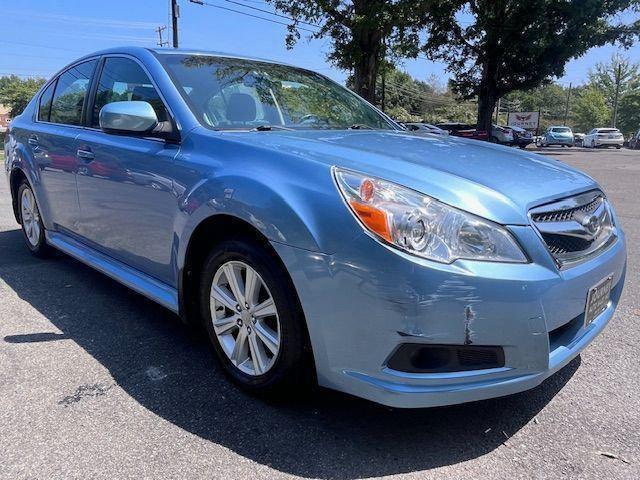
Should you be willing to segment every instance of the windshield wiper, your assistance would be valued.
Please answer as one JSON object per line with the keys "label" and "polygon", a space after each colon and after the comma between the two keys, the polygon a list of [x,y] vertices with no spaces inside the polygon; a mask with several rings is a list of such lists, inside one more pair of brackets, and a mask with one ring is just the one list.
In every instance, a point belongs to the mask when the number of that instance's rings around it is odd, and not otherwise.
{"label": "windshield wiper", "polygon": [[373,130],[374,128],[370,126],[363,124],[354,124],[347,128],[350,130],[357,130],[364,129]]}
{"label": "windshield wiper", "polygon": [[290,131],[294,131],[294,129],[278,125],[270,125],[266,124],[268,125],[260,125],[252,129],[254,131],[264,131],[279,130]]}

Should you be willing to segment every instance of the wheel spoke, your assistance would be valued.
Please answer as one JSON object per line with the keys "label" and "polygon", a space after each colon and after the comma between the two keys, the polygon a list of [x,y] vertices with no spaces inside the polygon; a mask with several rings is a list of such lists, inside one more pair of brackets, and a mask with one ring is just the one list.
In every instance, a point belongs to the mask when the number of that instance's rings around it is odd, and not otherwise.
{"label": "wheel spoke", "polygon": [[235,365],[240,365],[246,360],[248,355],[246,342],[247,338],[246,331],[243,329],[239,329],[238,334],[236,338],[235,343],[233,350],[231,354],[231,359]]}
{"label": "wheel spoke", "polygon": [[253,269],[249,267],[246,268],[245,285],[245,293],[244,291],[245,300],[251,307],[256,303],[258,296],[261,284],[259,277]]}
{"label": "wheel spoke", "polygon": [[234,295],[237,302],[242,305],[245,303],[245,299],[243,293],[244,288],[243,287],[241,278],[237,275],[236,269],[232,264],[228,263],[223,266],[224,272],[230,287],[232,294]]}
{"label": "wheel spoke", "polygon": [[230,296],[219,286],[214,284],[211,290],[211,297],[219,302],[224,306],[229,309],[235,311],[236,309],[237,302]]}
{"label": "wheel spoke", "polygon": [[252,361],[255,373],[259,375],[265,371],[268,361],[266,357],[265,353],[260,344],[259,344],[255,335],[249,335],[248,337],[249,347],[251,354]]}
{"label": "wheel spoke", "polygon": [[217,335],[222,335],[227,334],[238,328],[237,322],[239,317],[236,315],[232,315],[221,319],[214,320],[213,325],[215,331]]}
{"label": "wheel spoke", "polygon": [[255,330],[256,334],[259,339],[271,352],[274,356],[277,355],[279,348],[279,341],[276,333],[274,332],[267,326],[262,322],[257,322],[255,325]]}
{"label": "wheel spoke", "polygon": [[35,222],[34,221],[32,226],[33,240],[35,245],[38,241],[40,237],[40,227],[39,223]]}
{"label": "wheel spoke", "polygon": [[22,198],[22,202],[23,206],[27,211],[31,212],[31,202],[29,197],[31,197],[26,193],[25,193]]}
{"label": "wheel spoke", "polygon": [[261,303],[252,309],[251,312],[254,316],[259,318],[276,314],[276,310],[275,305],[272,298],[270,297]]}

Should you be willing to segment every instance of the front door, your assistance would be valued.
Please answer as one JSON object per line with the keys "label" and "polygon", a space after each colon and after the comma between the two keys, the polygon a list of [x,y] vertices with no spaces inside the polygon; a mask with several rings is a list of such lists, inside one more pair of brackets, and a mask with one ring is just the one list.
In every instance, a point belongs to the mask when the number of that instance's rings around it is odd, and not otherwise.
{"label": "front door", "polygon": [[180,147],[158,139],[109,134],[99,130],[99,110],[109,102],[140,100],[149,102],[154,108],[160,120],[168,119],[168,112],[148,76],[137,62],[127,57],[107,57],[98,81],[90,128],[84,131],[77,138],[78,158],[80,162],[77,179],[79,200],[81,208],[80,235],[91,245],[116,259],[170,284],[176,282],[172,266],[174,216],[177,209],[178,190],[172,176],[174,161]]}

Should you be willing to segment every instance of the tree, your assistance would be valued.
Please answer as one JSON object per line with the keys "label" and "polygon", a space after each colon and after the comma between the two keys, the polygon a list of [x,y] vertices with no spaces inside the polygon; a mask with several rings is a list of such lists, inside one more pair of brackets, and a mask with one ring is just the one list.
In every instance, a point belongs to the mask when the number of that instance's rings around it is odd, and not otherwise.
{"label": "tree", "polygon": [[420,34],[431,17],[432,7],[439,0],[356,0],[345,2],[338,0],[266,0],[278,10],[293,19],[286,40],[287,47],[292,48],[300,37],[300,30],[311,31],[311,38],[331,38],[331,50],[327,57],[330,62],[337,67],[352,72],[354,90],[372,103],[376,103],[376,82],[382,60],[394,57],[415,57],[419,54]]}
{"label": "tree", "polygon": [[45,82],[46,80],[42,78],[32,78],[22,79],[15,75],[6,76],[0,77],[0,104],[7,106],[10,110],[9,114],[12,118],[20,114],[34,95]]}
{"label": "tree", "polygon": [[613,54],[609,63],[604,63],[600,62],[596,64],[595,68],[589,71],[589,83],[596,88],[602,91],[605,96],[608,106],[613,108],[615,100],[615,96],[618,71],[620,68],[620,83],[619,96],[621,97],[625,95],[629,92],[640,88],[640,76],[639,65],[631,63],[629,59],[624,57],[619,54]]}
{"label": "tree", "polygon": [[607,106],[604,94],[600,91],[591,87],[580,92],[573,108],[575,123],[576,128],[586,131],[603,126],[609,121],[611,112],[609,107]]}
{"label": "tree", "polygon": [[[429,35],[423,49],[430,58],[447,62],[449,71],[454,74],[453,89],[465,98],[478,97],[478,127],[489,131],[497,100],[512,91],[539,86],[550,78],[562,76],[568,60],[581,56],[592,47],[618,41],[628,46],[634,37],[636,25],[626,25],[617,21],[615,15],[628,8],[637,8],[639,0],[439,0],[437,8],[442,9],[442,15],[435,17],[430,25]],[[470,14],[472,20],[466,24]]]}
{"label": "tree", "polygon": [[622,132],[629,133],[636,132],[640,127],[640,90],[636,90],[626,94],[620,99],[619,106],[619,127]]}

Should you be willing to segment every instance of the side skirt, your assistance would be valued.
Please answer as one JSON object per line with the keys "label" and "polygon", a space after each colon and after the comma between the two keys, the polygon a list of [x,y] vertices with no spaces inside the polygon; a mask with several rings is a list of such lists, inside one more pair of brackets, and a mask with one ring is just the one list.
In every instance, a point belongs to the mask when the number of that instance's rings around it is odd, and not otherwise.
{"label": "side skirt", "polygon": [[143,295],[177,314],[179,313],[178,294],[176,289],[121,262],[101,253],[62,233],[45,231],[47,243],[72,257],[119,282],[131,289]]}

